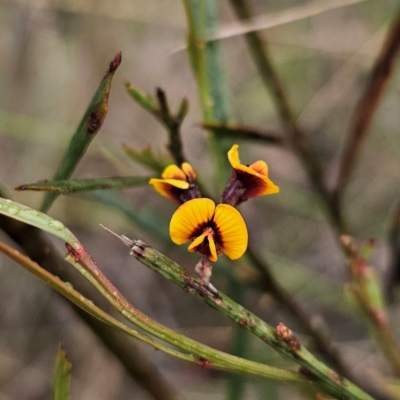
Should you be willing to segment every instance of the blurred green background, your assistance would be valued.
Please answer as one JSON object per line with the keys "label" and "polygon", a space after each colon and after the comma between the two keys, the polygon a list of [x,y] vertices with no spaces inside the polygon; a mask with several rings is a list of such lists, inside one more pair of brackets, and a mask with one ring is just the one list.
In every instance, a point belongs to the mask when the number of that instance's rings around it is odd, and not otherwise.
{"label": "blurred green background", "polygon": [[[122,51],[124,59],[114,78],[109,103],[109,115],[73,177],[150,175],[120,150],[123,143],[138,150],[149,146],[157,152],[165,152],[167,136],[162,126],[129,97],[124,87],[127,82],[152,95],[158,86],[164,89],[172,106],[177,107],[182,97],[187,97],[191,106],[182,128],[185,155],[217,199],[216,171],[205,131],[199,126],[202,118],[195,81],[185,52],[186,22],[183,3],[170,0],[148,1],[0,0],[0,182],[10,188],[52,177],[65,147],[115,53]],[[362,1],[305,18],[295,17],[299,6],[313,10],[313,3],[306,1],[253,0],[254,14],[263,21],[277,21],[293,16],[293,21],[260,31],[270,47],[271,54],[301,124],[323,163],[329,186],[335,180],[349,121],[387,30],[399,7],[396,0]],[[365,327],[346,297],[344,261],[315,193],[298,161],[288,149],[239,141],[242,161],[246,164],[262,158],[269,164],[270,177],[281,189],[280,194],[256,199],[241,206],[253,247],[269,261],[277,278],[315,319],[323,317],[339,350],[354,369],[369,376],[388,368],[369,341]],[[56,294],[4,256],[0,256],[0,400],[49,399],[57,346],[61,339],[73,364],[72,393],[74,399],[145,399],[150,398],[124,371],[119,363],[75,316]],[[156,223],[158,231],[153,235],[114,209],[95,203],[104,193],[61,196],[48,213],[66,224],[82,242],[106,274],[139,309],[176,330],[218,349],[232,352],[233,325],[221,315],[132,260],[122,246],[99,228],[99,222],[127,236],[141,238],[192,271],[198,258],[157,237],[166,234],[174,206],[156,194],[150,186],[121,192],[142,220]],[[400,74],[397,66],[381,102],[345,196],[344,209],[352,235],[364,240],[374,236],[377,240],[372,262],[383,279],[390,263],[387,239],[391,213],[400,196],[400,143],[399,138]],[[241,34],[219,40],[229,87],[232,121],[284,134],[272,101],[255,68]],[[228,374],[203,369],[182,363],[141,345],[166,379],[188,399],[227,399]],[[236,298],[243,297],[243,304],[273,325],[281,321],[297,330],[297,323],[268,295],[248,283],[240,294],[229,284],[231,275],[250,278],[245,258],[232,264],[230,271],[216,265],[213,284]],[[292,390],[246,377],[242,399],[297,398]],[[286,365],[274,352],[246,334],[245,356],[258,361]],[[222,34],[238,24],[227,1],[219,1]],[[15,199],[34,208],[40,205],[42,194],[30,192],[14,192]],[[399,332],[398,305],[390,306],[395,330]],[[333,1],[318,1],[325,6]],[[63,245],[55,241],[63,254]],[[1,233],[1,240],[10,241]]]}

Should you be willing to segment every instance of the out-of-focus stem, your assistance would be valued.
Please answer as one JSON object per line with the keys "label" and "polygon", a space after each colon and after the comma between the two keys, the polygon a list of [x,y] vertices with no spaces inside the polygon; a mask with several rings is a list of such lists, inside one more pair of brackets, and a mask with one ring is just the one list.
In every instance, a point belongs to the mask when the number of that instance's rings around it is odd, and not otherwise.
{"label": "out-of-focus stem", "polygon": [[[348,236],[342,236],[341,240],[343,249],[347,256],[349,265],[353,278],[351,288],[359,309],[361,310],[365,317],[372,334],[391,367],[392,371],[395,376],[400,377],[400,349],[390,325],[384,302],[384,297],[381,288],[373,269],[367,263],[360,249],[358,249],[353,239]],[[367,251],[373,245],[369,244]],[[364,252],[366,246],[364,244]]]}
{"label": "out-of-focus stem", "polygon": [[[372,120],[394,68],[395,62],[400,49],[400,9],[387,35],[378,57],[370,74],[369,79],[363,94],[360,99],[354,113],[351,121],[347,138],[347,142],[344,149],[340,166],[339,173],[335,189],[335,195],[334,199],[336,203],[340,202],[343,192],[356,163],[357,159],[367,135]],[[339,208],[338,203],[335,208]]]}
{"label": "out-of-focus stem", "polygon": [[[333,223],[342,230],[344,227],[341,215],[340,210],[333,207],[333,200],[323,178],[323,171],[317,156],[307,140],[305,134],[299,126],[278,74],[276,72],[267,49],[266,45],[262,40],[258,32],[250,32],[245,34],[245,39],[248,45],[250,53],[267,88],[269,89],[282,123],[289,138],[291,146],[293,150],[301,160],[308,173],[309,178],[324,200],[327,205],[326,210]],[[231,4],[239,19],[248,23],[251,19],[251,13],[246,0],[231,0]]]}
{"label": "out-of-focus stem", "polygon": [[391,254],[391,258],[389,267],[386,279],[386,294],[389,301],[393,301],[394,297],[393,293],[395,288],[399,285],[400,281],[400,201],[397,205],[392,218],[388,241],[390,246]]}

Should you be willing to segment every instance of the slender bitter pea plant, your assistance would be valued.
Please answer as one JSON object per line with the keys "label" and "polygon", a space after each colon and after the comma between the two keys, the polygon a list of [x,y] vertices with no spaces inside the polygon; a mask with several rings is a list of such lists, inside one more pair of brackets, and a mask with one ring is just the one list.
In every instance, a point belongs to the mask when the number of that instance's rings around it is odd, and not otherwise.
{"label": "slender bitter pea plant", "polygon": [[[121,52],[116,55],[99,85],[51,180],[21,185],[16,190],[45,191],[41,207],[37,210],[14,201],[10,191],[0,186],[0,228],[24,250],[25,255],[0,242],[0,251],[65,297],[74,305],[74,309],[110,350],[122,360],[127,371],[156,399],[180,399],[179,388],[172,388],[134,344],[126,338],[132,337],[172,357],[204,368],[232,372],[229,392],[232,399],[242,398],[243,376],[252,376],[291,386],[306,398],[363,400],[400,398],[395,379],[400,377],[400,349],[387,312],[383,290],[368,259],[373,246],[371,242],[361,243],[352,237],[344,214],[342,197],[374,112],[387,82],[400,46],[400,16],[395,19],[372,71],[364,94],[356,110],[334,189],[329,188],[316,152],[296,118],[287,93],[275,68],[266,43],[255,29],[244,30],[244,35],[250,54],[271,97],[286,136],[233,123],[226,75],[216,34],[218,26],[218,4],[212,0],[183,0],[188,29],[187,52],[197,85],[203,120],[198,122],[205,130],[216,173],[212,178],[197,174],[186,154],[182,139],[182,124],[189,110],[189,100],[183,99],[175,111],[171,109],[165,90],[157,88],[154,98],[128,83],[126,90],[136,103],[152,115],[164,126],[168,138],[165,153],[159,154],[150,148],[139,151],[124,144],[123,151],[136,162],[149,170],[148,175],[89,179],[71,179],[74,171],[106,119],[112,80],[122,60]],[[281,283],[248,235],[247,223],[239,205],[260,196],[273,195],[278,198],[282,185],[271,177],[277,172],[273,164],[268,168],[266,160],[240,160],[238,141],[285,148],[297,157],[306,174],[347,263],[349,294],[369,329],[371,340],[382,353],[390,370],[372,381],[355,370],[335,347],[326,332],[314,323],[313,319]],[[95,201],[116,209],[157,242],[173,241],[177,255],[181,256],[183,244],[190,253],[198,253],[197,262],[184,267],[158,250],[153,243],[114,232],[111,227],[101,226],[128,247],[129,254],[143,264],[234,323],[235,354],[218,350],[190,338],[158,322],[135,307],[104,272],[102,266],[67,227],[69,222],[52,219],[47,213],[59,195],[96,191],[93,197]],[[215,267],[228,271],[235,260],[244,259],[257,278],[257,283],[289,312],[309,338],[307,342],[288,325],[284,318],[273,326],[213,284],[213,265],[219,258],[222,262]],[[113,190],[147,186],[151,197],[156,192],[177,205],[166,226],[135,211],[125,199],[109,193]],[[243,349],[250,334],[258,339],[262,346],[269,346],[291,365],[290,369],[247,359]],[[57,362],[55,398],[69,398],[70,364],[61,350]],[[238,19],[251,25],[252,12],[247,0],[230,0],[232,8]],[[47,232],[62,240],[66,247],[65,262],[41,232]],[[399,218],[395,218],[391,237],[395,255],[398,248]],[[242,291],[247,287],[229,271],[225,276]],[[72,273],[75,268],[90,285],[89,289]],[[109,308],[100,308],[98,299],[107,300]],[[123,317],[117,320],[112,314],[111,307]],[[123,250],[115,244],[116,251]]]}

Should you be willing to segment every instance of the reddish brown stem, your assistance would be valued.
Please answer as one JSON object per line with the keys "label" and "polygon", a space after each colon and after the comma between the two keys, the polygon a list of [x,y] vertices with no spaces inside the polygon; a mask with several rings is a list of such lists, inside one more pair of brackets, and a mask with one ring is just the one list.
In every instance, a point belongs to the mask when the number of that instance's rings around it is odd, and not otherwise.
{"label": "reddish brown stem", "polygon": [[335,202],[339,203],[346,185],[353,170],[363,144],[365,140],[373,117],[376,111],[393,70],[400,47],[400,10],[387,35],[386,39],[369,77],[368,83],[360,100],[357,106],[350,124],[348,135],[340,166],[338,178],[335,189]]}

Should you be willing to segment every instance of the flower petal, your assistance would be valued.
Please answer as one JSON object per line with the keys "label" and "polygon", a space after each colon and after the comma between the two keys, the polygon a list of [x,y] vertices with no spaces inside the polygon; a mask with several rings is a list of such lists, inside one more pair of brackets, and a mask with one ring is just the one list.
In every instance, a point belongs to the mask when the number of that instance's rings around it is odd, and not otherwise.
{"label": "flower petal", "polygon": [[183,244],[201,235],[204,228],[212,218],[215,210],[215,204],[211,199],[204,198],[190,200],[180,206],[173,215],[170,222],[170,235],[173,242],[177,244]]}
{"label": "flower petal", "polygon": [[259,174],[263,176],[268,177],[268,168],[267,164],[263,161],[259,160],[249,166],[249,168],[253,170]]}
{"label": "flower petal", "polygon": [[186,181],[186,176],[185,174],[178,166],[174,165],[170,165],[165,168],[165,169],[162,174],[162,178],[165,179],[173,179],[177,180]]}
{"label": "flower petal", "polygon": [[183,163],[182,163],[181,167],[183,171],[192,183],[196,178],[196,175],[192,167],[189,163],[185,162]]}
{"label": "flower petal", "polygon": [[228,159],[232,167],[235,168],[239,165],[240,165],[239,153],[238,150],[239,146],[236,144],[232,146],[228,153]]}
{"label": "flower petal", "polygon": [[214,221],[217,231],[217,235],[216,240],[219,244],[223,252],[231,259],[237,259],[241,257],[246,250],[248,242],[248,234],[246,225],[240,213],[232,206],[225,204],[218,204],[215,210]]}
{"label": "flower petal", "polygon": [[245,189],[245,194],[246,198],[250,198],[279,192],[279,187],[274,184],[269,178],[262,175],[257,172],[249,167],[239,165],[235,170],[237,175],[237,179],[242,183]]}
{"label": "flower petal", "polygon": [[189,183],[185,181],[174,179],[164,179],[163,181],[166,183],[171,185],[177,188],[184,190],[189,188]]}
{"label": "flower petal", "polygon": [[185,181],[176,180],[172,179],[154,179],[154,178],[149,181],[149,184],[153,185],[154,189],[160,194],[177,203],[181,203],[180,198],[182,191],[188,188],[189,184]]}
{"label": "flower petal", "polygon": [[217,261],[218,257],[217,256],[216,246],[214,240],[213,234],[208,234],[207,236],[209,247],[210,253],[208,256],[209,260],[212,262],[213,262]]}
{"label": "flower petal", "polygon": [[192,242],[188,248],[188,251],[191,252],[196,252],[197,250],[197,248],[196,247],[200,245],[204,240],[206,236],[207,235],[203,233],[203,234],[199,236]]}

